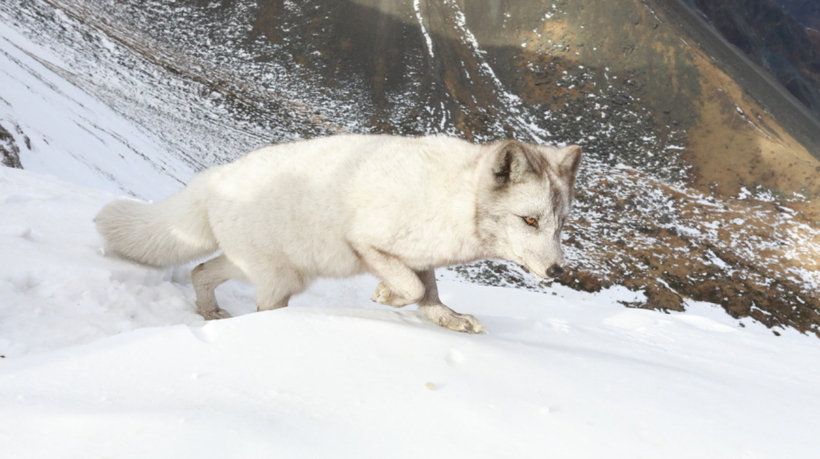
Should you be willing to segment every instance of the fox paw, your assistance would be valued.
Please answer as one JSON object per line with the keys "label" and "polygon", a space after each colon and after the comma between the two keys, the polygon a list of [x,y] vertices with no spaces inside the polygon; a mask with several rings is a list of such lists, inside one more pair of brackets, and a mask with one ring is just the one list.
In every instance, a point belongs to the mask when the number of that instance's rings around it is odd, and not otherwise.
{"label": "fox paw", "polygon": [[474,316],[467,314],[460,314],[454,312],[452,316],[441,317],[438,322],[439,325],[454,331],[472,334],[487,334],[488,332],[484,327]]}
{"label": "fox paw", "polygon": [[431,321],[442,327],[455,331],[472,334],[487,334],[488,332],[480,322],[474,316],[467,314],[460,314],[443,305],[431,305],[424,307],[424,313]]}
{"label": "fox paw", "polygon": [[395,294],[382,282],[378,284],[378,285],[371,299],[373,301],[377,303],[394,307],[402,307],[415,302],[416,301],[408,300]]}
{"label": "fox paw", "polygon": [[198,311],[199,314],[203,316],[207,320],[213,320],[229,318],[231,317],[230,313],[220,308],[206,311]]}

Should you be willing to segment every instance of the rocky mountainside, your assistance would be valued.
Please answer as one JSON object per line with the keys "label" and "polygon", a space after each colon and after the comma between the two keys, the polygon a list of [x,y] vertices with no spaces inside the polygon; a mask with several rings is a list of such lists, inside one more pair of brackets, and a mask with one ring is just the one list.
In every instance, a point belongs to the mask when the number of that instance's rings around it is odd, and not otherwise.
{"label": "rocky mountainside", "polygon": [[22,168],[19,157],[19,149],[14,141],[14,137],[0,124],[0,165],[9,167]]}
{"label": "rocky mountainside", "polygon": [[724,0],[719,2],[700,0],[692,0],[694,5],[727,40],[768,71],[798,100],[820,117],[820,29],[820,4],[812,0]]}
{"label": "rocky mountainside", "polygon": [[805,27],[820,31],[820,3],[810,0],[774,0],[776,4],[780,6],[784,12],[792,17]]}
{"label": "rocky mountainside", "polygon": [[[573,267],[559,280],[568,286],[593,291],[616,283],[645,293],[647,299],[627,306],[681,310],[693,299],[719,304],[736,319],[748,317],[773,327],[790,326],[804,332],[820,333],[818,251],[820,142],[809,118],[752,63],[741,58],[677,0],[257,0],[5,0],[0,6],[0,22],[60,58],[35,56],[54,72],[134,122],[172,154],[195,169],[228,160],[265,143],[343,132],[420,134],[444,132],[480,142],[509,137],[531,142],[581,144],[586,153],[573,220],[566,229],[565,244]],[[37,146],[45,128],[34,129],[0,86],[0,123],[13,139],[24,167],[37,158],[36,148],[26,148],[24,136]],[[484,262],[454,269],[465,279],[535,289],[542,287],[511,265]],[[119,172],[102,172],[127,192]]]}

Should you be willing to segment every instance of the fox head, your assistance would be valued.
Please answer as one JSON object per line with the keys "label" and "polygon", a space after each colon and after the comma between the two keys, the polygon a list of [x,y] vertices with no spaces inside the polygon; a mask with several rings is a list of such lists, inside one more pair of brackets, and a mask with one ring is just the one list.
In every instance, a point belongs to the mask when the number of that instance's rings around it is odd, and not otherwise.
{"label": "fox head", "polygon": [[490,256],[517,263],[542,278],[555,278],[563,273],[564,256],[561,246],[561,232],[572,204],[575,181],[581,158],[581,148],[575,145],[561,148],[525,144],[515,141],[505,141],[490,145],[483,167],[476,214],[478,234],[489,250]]}

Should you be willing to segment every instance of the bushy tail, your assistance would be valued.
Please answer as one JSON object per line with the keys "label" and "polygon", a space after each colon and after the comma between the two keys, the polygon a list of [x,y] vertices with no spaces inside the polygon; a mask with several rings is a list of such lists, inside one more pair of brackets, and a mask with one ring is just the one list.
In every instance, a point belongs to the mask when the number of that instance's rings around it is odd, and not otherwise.
{"label": "bushy tail", "polygon": [[217,250],[218,244],[209,225],[204,188],[194,182],[182,191],[156,204],[123,199],[114,201],[104,206],[94,220],[98,231],[104,238],[106,252],[115,253],[129,260],[152,266],[167,266],[185,263],[207,255]]}

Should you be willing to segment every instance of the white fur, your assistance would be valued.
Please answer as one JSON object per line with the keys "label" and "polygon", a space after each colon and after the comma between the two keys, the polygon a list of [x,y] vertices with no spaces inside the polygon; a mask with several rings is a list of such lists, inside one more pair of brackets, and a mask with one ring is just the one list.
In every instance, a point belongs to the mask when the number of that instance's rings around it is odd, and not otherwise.
{"label": "white fur", "polygon": [[[471,316],[456,314],[438,301],[433,268],[490,257],[506,259],[524,265],[543,278],[550,266],[563,264],[559,233],[563,218],[568,213],[580,148],[557,149],[507,142],[479,146],[446,136],[414,137],[343,135],[265,147],[231,163],[203,171],[181,192],[153,205],[123,199],[105,205],[95,220],[99,231],[104,237],[107,250],[137,262],[155,266],[179,264],[222,250],[220,256],[197,267],[192,274],[200,313],[209,319],[227,316],[216,304],[213,288],[228,279],[242,279],[256,285],[259,310],[286,306],[289,297],[304,290],[315,277],[345,277],[368,271],[382,279],[373,300],[398,307],[416,302],[432,321],[459,331],[480,332],[485,329]],[[538,230],[521,220],[528,216],[539,218]]]}

